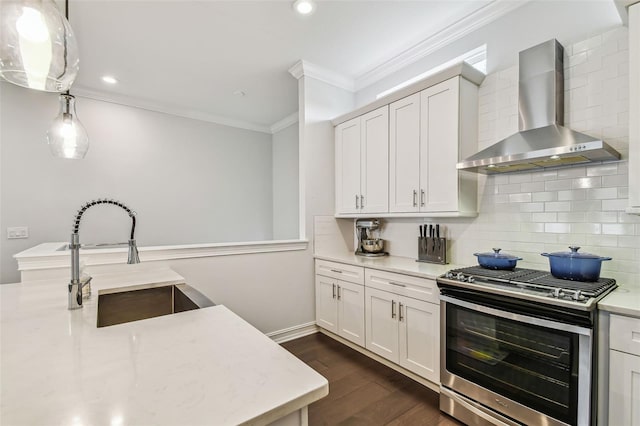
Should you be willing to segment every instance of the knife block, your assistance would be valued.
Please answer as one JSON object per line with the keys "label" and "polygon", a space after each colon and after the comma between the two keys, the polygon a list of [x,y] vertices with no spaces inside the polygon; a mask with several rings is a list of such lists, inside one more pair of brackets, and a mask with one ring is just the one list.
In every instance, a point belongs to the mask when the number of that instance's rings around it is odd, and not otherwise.
{"label": "knife block", "polygon": [[447,264],[446,255],[446,238],[418,237],[418,257],[417,261],[420,262],[442,264]]}

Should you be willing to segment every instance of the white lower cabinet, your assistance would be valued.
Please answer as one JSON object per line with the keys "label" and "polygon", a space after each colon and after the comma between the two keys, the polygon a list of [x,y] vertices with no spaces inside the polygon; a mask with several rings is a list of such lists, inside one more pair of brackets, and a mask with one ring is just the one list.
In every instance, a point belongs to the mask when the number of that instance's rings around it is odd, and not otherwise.
{"label": "white lower cabinet", "polygon": [[439,382],[439,306],[431,303],[372,288],[365,287],[366,338],[365,348],[421,376],[434,382]]}
{"label": "white lower cabinet", "polygon": [[[346,281],[316,273],[316,321],[317,325],[359,345],[364,346],[365,342],[364,309],[364,285]],[[323,262],[324,266],[329,265],[334,274],[346,274],[347,269],[355,269],[347,265],[343,265]],[[315,269],[318,270],[318,262]]]}
{"label": "white lower cabinet", "polygon": [[439,384],[439,335],[440,315],[437,284],[433,280],[316,259],[316,325],[346,339],[434,383]]}
{"label": "white lower cabinet", "polygon": [[640,425],[640,319],[636,318],[612,314],[610,318],[609,337],[609,426],[633,426]]}

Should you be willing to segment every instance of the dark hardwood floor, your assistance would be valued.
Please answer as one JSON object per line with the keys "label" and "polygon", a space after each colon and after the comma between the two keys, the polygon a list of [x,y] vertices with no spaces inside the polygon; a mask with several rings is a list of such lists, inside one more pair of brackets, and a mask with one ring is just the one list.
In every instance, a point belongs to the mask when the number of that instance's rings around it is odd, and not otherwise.
{"label": "dark hardwood floor", "polygon": [[430,425],[453,426],[462,424],[438,410],[438,394],[401,374],[358,352],[320,333],[311,335],[285,343],[281,345],[329,380],[329,395],[309,406],[309,422],[310,426],[321,425]]}

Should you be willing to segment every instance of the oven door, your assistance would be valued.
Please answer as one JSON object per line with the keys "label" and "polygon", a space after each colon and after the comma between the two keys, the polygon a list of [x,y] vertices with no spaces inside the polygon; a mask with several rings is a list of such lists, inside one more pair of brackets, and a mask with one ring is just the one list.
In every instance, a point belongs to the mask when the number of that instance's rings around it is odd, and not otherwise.
{"label": "oven door", "polygon": [[590,425],[591,378],[592,330],[584,327],[521,314],[513,311],[441,295],[441,385],[462,396],[498,412],[496,419],[504,416],[525,424],[564,425]]}

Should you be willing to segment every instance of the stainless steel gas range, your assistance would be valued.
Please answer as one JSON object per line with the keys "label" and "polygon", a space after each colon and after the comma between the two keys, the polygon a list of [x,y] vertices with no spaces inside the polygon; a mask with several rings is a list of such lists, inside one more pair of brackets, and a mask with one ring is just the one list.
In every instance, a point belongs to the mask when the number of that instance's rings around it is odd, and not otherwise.
{"label": "stainless steel gas range", "polygon": [[580,282],[556,279],[545,271],[517,268],[510,270],[489,270],[479,266],[452,270],[437,279],[441,303],[441,382],[440,409],[469,425],[590,425],[595,424],[595,365],[597,334],[596,303],[616,287],[615,280],[603,278],[596,282]]}

